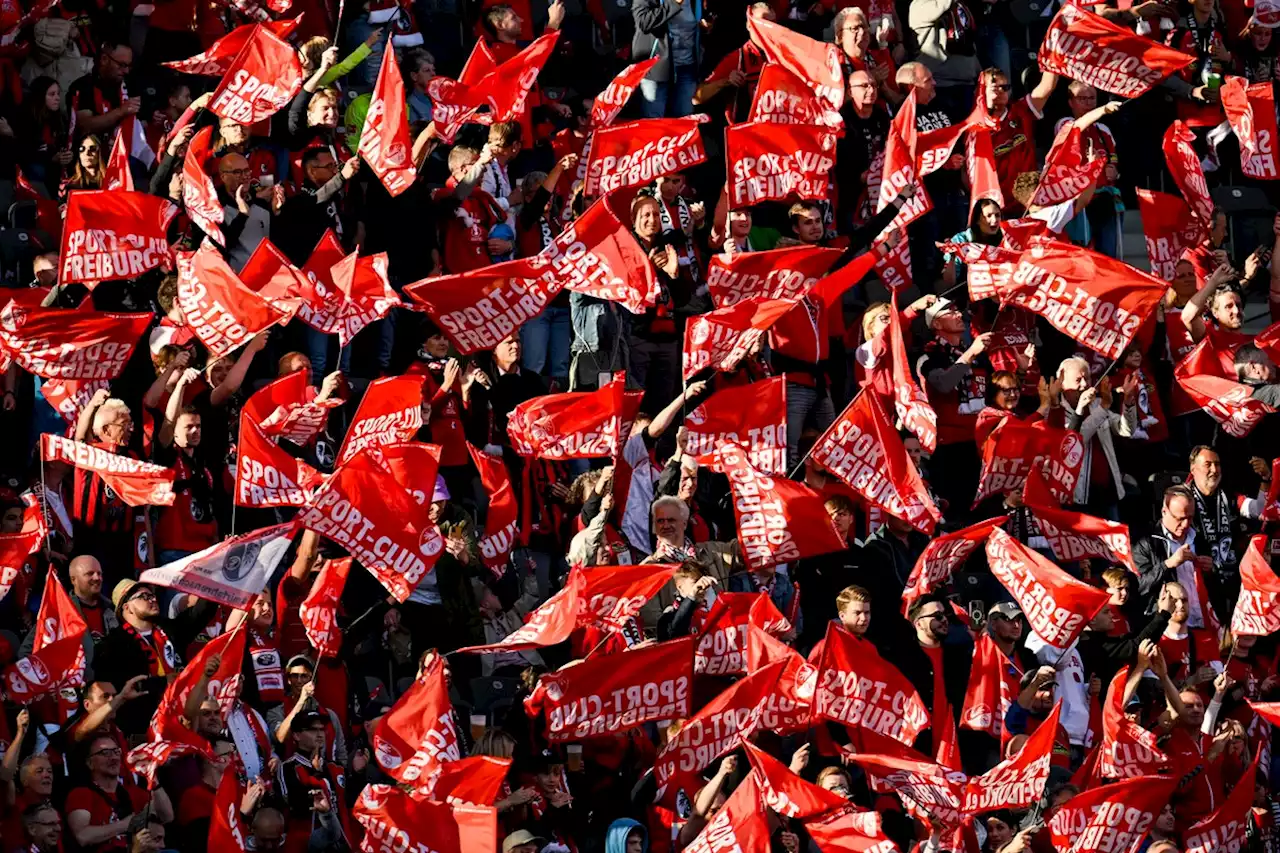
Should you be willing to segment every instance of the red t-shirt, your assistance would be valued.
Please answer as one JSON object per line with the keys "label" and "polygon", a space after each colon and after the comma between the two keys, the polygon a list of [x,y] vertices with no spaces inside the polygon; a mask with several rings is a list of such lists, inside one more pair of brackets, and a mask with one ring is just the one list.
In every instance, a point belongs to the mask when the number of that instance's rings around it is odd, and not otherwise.
{"label": "red t-shirt", "polygon": [[[487,244],[490,228],[506,219],[496,201],[485,191],[475,188],[467,198],[462,200],[442,224],[443,264],[446,272],[455,274],[482,268],[491,264]],[[436,191],[433,200],[442,201],[453,195],[452,180],[447,186]]]}
{"label": "red t-shirt", "polygon": [[187,788],[181,795],[177,804],[175,819],[178,826],[186,826],[200,819],[208,819],[213,810],[214,800],[216,789],[209,786],[202,781]]}
{"label": "red t-shirt", "polygon": [[1177,639],[1162,635],[1158,641],[1158,645],[1168,665],[1170,678],[1176,683],[1188,675],[1192,664],[1191,643],[1191,636],[1189,631],[1183,638]]}
{"label": "red t-shirt", "polygon": [[[175,489],[176,497],[171,506],[161,508],[154,532],[157,551],[176,550],[194,552],[210,547],[218,541],[217,525],[210,501],[194,498],[191,488]],[[211,494],[213,489],[212,475],[205,466],[192,466],[185,455],[179,449],[175,454],[174,466],[179,482],[188,481],[195,477],[208,478],[205,494]]]}
{"label": "red t-shirt", "polygon": [[1212,744],[1212,736],[1198,733],[1193,734],[1178,726],[1170,735],[1165,750],[1173,762],[1174,774],[1182,780],[1176,794],[1178,805],[1177,811],[1179,828],[1185,828],[1211,814],[1220,804],[1223,790],[1220,759],[1210,763],[1205,756]]}
{"label": "red t-shirt", "polygon": [[[68,795],[63,812],[69,816],[77,811],[87,811],[90,816],[89,825],[101,827],[125,818],[143,808],[149,802],[149,796],[144,790],[123,781],[114,794],[109,794],[93,785],[73,788]],[[126,835],[122,834],[103,843],[81,848],[86,853],[105,853],[109,851],[123,851],[127,849]]]}
{"label": "red t-shirt", "polygon": [[1012,189],[1015,180],[1019,174],[1038,169],[1034,135],[1035,120],[1041,116],[1035,111],[1028,97],[1010,104],[1002,117],[996,120],[998,125],[991,135],[996,170],[1006,203],[1006,212],[1018,212],[1022,209],[1013,199]]}

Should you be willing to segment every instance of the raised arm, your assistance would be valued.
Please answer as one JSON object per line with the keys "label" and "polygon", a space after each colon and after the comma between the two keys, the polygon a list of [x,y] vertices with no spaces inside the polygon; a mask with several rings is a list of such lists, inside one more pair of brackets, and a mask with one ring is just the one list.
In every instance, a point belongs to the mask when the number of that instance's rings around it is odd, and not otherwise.
{"label": "raised arm", "polygon": [[651,421],[646,430],[650,438],[656,439],[662,435],[672,424],[688,400],[692,399],[703,393],[706,388],[706,381],[692,382],[678,395]]}
{"label": "raised arm", "polygon": [[225,404],[241,387],[255,355],[266,346],[268,334],[264,331],[254,336],[245,347],[227,374],[222,383],[212,390],[210,397],[210,404],[215,407],[219,407]]}
{"label": "raised arm", "polygon": [[1044,72],[1035,87],[1028,95],[1029,102],[1036,114],[1042,113],[1045,105],[1051,96],[1059,81],[1058,75],[1051,72]]}
{"label": "raised arm", "polygon": [[1234,269],[1228,264],[1222,264],[1207,278],[1203,287],[1192,296],[1182,310],[1181,318],[1192,339],[1197,342],[1206,335],[1206,326],[1203,316],[1214,292],[1222,284],[1234,278]]}

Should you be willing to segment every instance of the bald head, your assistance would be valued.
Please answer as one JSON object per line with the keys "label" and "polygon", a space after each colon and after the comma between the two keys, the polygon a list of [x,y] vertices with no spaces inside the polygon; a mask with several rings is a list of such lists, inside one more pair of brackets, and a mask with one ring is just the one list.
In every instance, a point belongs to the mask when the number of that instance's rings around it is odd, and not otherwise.
{"label": "bald head", "polygon": [[95,602],[101,594],[103,579],[102,569],[98,560],[90,555],[81,555],[72,560],[69,567],[69,575],[73,591],[77,598],[86,602]]}
{"label": "bald head", "polygon": [[248,160],[242,155],[237,153],[229,153],[222,158],[219,163],[219,173],[224,187],[228,193],[234,196],[238,189],[249,182],[251,173]]}
{"label": "bald head", "polygon": [[849,75],[848,84],[848,91],[851,102],[859,117],[866,118],[870,116],[877,99],[876,83],[867,71],[855,71]]}

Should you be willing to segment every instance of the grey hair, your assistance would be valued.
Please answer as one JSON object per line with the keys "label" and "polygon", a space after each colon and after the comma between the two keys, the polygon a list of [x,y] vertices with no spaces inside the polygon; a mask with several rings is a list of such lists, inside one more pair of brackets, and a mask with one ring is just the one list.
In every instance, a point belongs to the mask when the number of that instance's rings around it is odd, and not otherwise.
{"label": "grey hair", "polygon": [[664,495],[656,498],[651,506],[651,519],[656,518],[656,512],[661,507],[667,507],[675,509],[679,513],[682,524],[687,524],[689,519],[690,512],[686,503],[675,496],[668,495]]}
{"label": "grey hair", "polygon": [[[910,86],[914,85],[915,77],[918,70],[928,70],[923,63],[916,61],[908,61],[899,67],[895,76],[895,82],[900,85]],[[856,7],[846,7],[849,8],[858,8]]]}
{"label": "grey hair", "polygon": [[128,405],[123,400],[116,398],[109,398],[95,411],[92,427],[95,435],[101,438],[103,427],[122,412],[131,415]]}
{"label": "grey hair", "polygon": [[867,23],[867,17],[865,12],[860,8],[856,6],[848,6],[838,11],[832,22],[833,34],[833,41],[838,44],[841,40],[841,33],[848,18],[852,17],[855,13],[863,18],[864,23]]}
{"label": "grey hair", "polygon": [[1059,364],[1056,375],[1059,380],[1063,379],[1068,365],[1076,364],[1082,370],[1087,378],[1091,378],[1091,369],[1087,360],[1079,356],[1072,356],[1065,359]]}

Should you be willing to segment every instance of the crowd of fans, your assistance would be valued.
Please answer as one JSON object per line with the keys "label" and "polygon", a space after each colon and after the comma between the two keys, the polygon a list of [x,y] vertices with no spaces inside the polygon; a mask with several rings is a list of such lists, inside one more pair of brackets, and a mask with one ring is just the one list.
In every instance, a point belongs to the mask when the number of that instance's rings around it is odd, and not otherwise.
{"label": "crowd of fans", "polygon": [[[1263,404],[1280,409],[1277,367],[1252,337],[1280,300],[1280,220],[1259,246],[1222,210],[1181,258],[1143,334],[1114,362],[1084,348],[1031,312],[969,297],[963,244],[1009,245],[1003,222],[1040,220],[1050,237],[1124,261],[1124,220],[1137,218],[1134,186],[1161,186],[1160,136],[1176,117],[1192,128],[1211,183],[1272,188],[1240,175],[1235,142],[1212,145],[1222,77],[1275,81],[1274,25],[1242,0],[1093,5],[1101,17],[1198,57],[1195,62],[1131,103],[1036,68],[1035,51],[1057,6],[1018,0],[801,3],[652,0],[466,5],[441,2],[101,3],[67,0],[31,15],[17,2],[0,3],[0,174],[14,198],[2,301],[39,287],[38,307],[155,314],[123,374],[76,399],[51,398],[44,380],[5,358],[0,497],[4,543],[17,542],[34,508],[48,532],[30,554],[6,547],[0,571],[0,667],[20,669],[49,627],[36,621],[57,582],[85,623],[83,676],[34,701],[8,693],[0,713],[0,852],[212,850],[215,796],[226,773],[237,777],[243,850],[410,850],[352,816],[366,786],[403,783],[377,752],[375,732],[398,701],[444,665],[459,755],[512,759],[493,806],[501,853],[675,853],[694,842],[756,765],[740,746],[704,761],[697,784],[659,797],[654,760],[684,721],[660,720],[572,743],[548,742],[535,702],[540,677],[563,666],[698,634],[723,593],[764,594],[786,623],[779,638],[821,670],[824,644],[841,635],[876,652],[910,682],[933,721],[912,744],[920,761],[936,761],[949,723],[960,725],[952,770],[978,776],[1017,752],[1056,705],[1059,727],[1042,801],[1030,808],[974,812],[961,831],[874,780],[849,752],[876,752],[843,727],[817,718],[791,732],[758,730],[751,741],[803,779],[880,817],[883,834],[905,852],[1053,850],[1047,822],[1080,792],[1112,780],[1090,770],[1112,679],[1129,666],[1122,704],[1129,721],[1149,731],[1178,787],[1132,850],[1171,853],[1248,778],[1247,850],[1280,851],[1271,723],[1249,705],[1280,698],[1276,636],[1231,633],[1250,537],[1270,532],[1277,415],[1267,413],[1245,437],[1231,434],[1184,391],[1173,369],[1205,336],[1219,336],[1237,379]],[[58,209],[77,191],[107,189],[108,158],[123,122],[135,116],[145,141],[129,148],[133,186],[183,207],[184,153],[199,130],[214,128],[207,169],[222,207],[223,258],[239,272],[265,240],[301,269],[330,231],[342,251],[384,256],[391,288],[538,254],[588,206],[579,178],[594,99],[628,63],[657,58],[618,120],[704,116],[705,162],[610,199],[658,279],[657,304],[633,314],[616,302],[566,289],[490,350],[465,356],[427,313],[399,306],[344,345],[296,319],[263,332],[230,354],[211,355],[183,319],[174,265],[92,287],[59,281]],[[347,555],[336,541],[303,529],[247,611],[139,580],[139,574],[295,516],[297,509],[236,507],[232,488],[245,400],[275,379],[301,373],[325,422],[302,442],[278,445],[324,475],[332,473],[361,397],[378,377],[414,375],[424,386],[418,441],[438,446],[439,476],[414,484],[445,541],[444,552],[403,601],[355,561],[336,609],[343,639],[337,655],[317,651],[298,614],[322,571]],[[937,591],[902,604],[930,535],[865,500],[810,455],[816,441],[887,360],[890,321],[904,329],[908,369],[938,417],[932,454],[906,429],[901,437],[941,515],[934,538],[1000,515],[1005,532],[1110,598],[1068,650],[1037,636],[979,547]],[[881,210],[867,188],[888,144],[892,118],[912,93],[919,133],[959,124],[978,106],[987,116],[1002,201],[973,197],[964,141],[923,183],[933,207],[906,230],[911,280],[893,300],[875,271],[826,303],[807,298],[726,371],[681,378],[686,325],[714,307],[707,285],[710,260],[806,245],[842,250],[831,270],[898,244],[873,240],[914,194],[908,188]],[[766,57],[747,34],[753,16],[838,46],[846,86],[829,201],[777,201],[727,210],[724,129],[747,118]],[[819,496],[843,548],[766,567],[744,560],[729,481],[690,449],[685,419],[714,392],[784,379],[786,473]],[[1055,557],[1017,487],[975,502],[989,436],[1013,420],[1079,432],[1084,463],[1066,508],[1127,526],[1132,562]],[[246,127],[207,110],[217,79],[169,70],[245,22],[291,18],[305,84],[271,120]],[[580,628],[564,643],[475,653],[458,649],[502,641],[565,585],[571,568],[648,563],[675,565],[671,581],[612,633]],[[644,396],[617,459],[555,460],[520,455],[507,430],[516,407],[549,393],[594,391],[619,376]],[[433,121],[436,74],[456,79],[474,50],[502,63],[541,32],[562,33],[516,119],[464,125],[450,144]],[[207,657],[177,715],[199,744],[145,778],[129,753],[153,740],[162,694],[208,643],[242,625],[246,638],[240,693],[229,711],[208,693],[222,660]],[[383,55],[393,49],[404,85],[418,177],[393,196],[356,151]],[[40,437],[51,432],[176,471],[171,505],[132,505],[92,471],[42,459]],[[1107,165],[1090,188],[1062,205],[1030,206],[1049,143],[1068,124]],[[514,548],[496,571],[480,552],[492,498],[477,467],[482,455],[503,465],[519,508]],[[978,659],[993,646],[1009,696],[995,728],[961,718]],[[767,812],[774,851],[874,849],[815,836],[782,808]],[[738,679],[698,673],[690,716]],[[206,234],[182,213],[170,226],[175,252],[195,250]]]}

